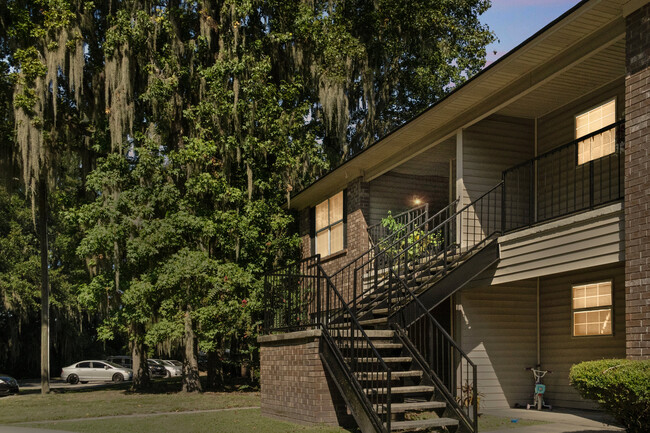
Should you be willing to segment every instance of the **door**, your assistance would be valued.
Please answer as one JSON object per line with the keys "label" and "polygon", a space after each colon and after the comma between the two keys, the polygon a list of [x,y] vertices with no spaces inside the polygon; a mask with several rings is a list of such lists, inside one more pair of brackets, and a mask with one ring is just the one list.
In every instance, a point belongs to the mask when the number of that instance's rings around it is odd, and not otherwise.
{"label": "door", "polygon": [[82,362],[78,364],[77,364],[75,373],[79,376],[79,380],[82,381],[87,381],[93,379],[93,371],[92,367],[91,362]]}

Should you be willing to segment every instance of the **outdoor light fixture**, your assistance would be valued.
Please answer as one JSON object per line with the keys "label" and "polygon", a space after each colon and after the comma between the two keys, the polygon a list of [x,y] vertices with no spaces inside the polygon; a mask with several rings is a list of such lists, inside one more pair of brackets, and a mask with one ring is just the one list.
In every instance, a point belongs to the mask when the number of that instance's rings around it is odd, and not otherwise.
{"label": "outdoor light fixture", "polygon": [[422,200],[418,197],[414,197],[413,202],[413,204],[417,206],[421,204],[422,202]]}

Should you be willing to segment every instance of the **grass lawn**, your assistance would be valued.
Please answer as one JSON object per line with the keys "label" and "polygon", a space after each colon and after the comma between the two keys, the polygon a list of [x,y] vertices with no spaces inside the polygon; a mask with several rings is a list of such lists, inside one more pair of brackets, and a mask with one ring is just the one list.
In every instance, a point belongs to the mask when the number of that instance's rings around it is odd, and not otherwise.
{"label": "grass lawn", "polygon": [[160,415],[153,417],[115,418],[100,420],[35,424],[29,424],[29,427],[39,428],[37,427],[57,429],[66,431],[96,433],[94,432],[113,433],[138,432],[138,433],[157,432],[210,433],[246,433],[250,432],[273,433],[348,433],[348,431],[341,428],[320,426],[316,427],[303,426],[272,419],[262,416],[259,409],[243,409],[231,411],[172,415]]}
{"label": "grass lawn", "polygon": [[[260,397],[258,392],[208,392],[201,394],[187,394],[178,392],[175,386],[161,386],[150,393],[130,393],[124,384],[110,389],[60,390],[49,395],[27,394],[3,398],[0,402],[0,424],[36,428],[47,428],[74,432],[137,433],[172,432],[197,433],[207,432],[232,433],[259,432],[264,433],[348,433],[350,431],[338,427],[316,426],[309,427],[277,420],[262,416],[259,409]],[[484,431],[540,424],[536,421],[522,420],[514,424],[507,418],[484,415],[479,418],[479,430]],[[212,412],[190,412],[208,410]],[[213,410],[230,409],[221,411]]]}
{"label": "grass lawn", "polygon": [[222,393],[216,393],[208,392],[201,394],[167,393],[131,393],[125,390],[86,390],[72,392],[54,393],[44,396],[36,394],[2,398],[0,402],[0,424],[7,424],[45,420],[58,420],[118,415],[143,414],[161,412],[175,412],[257,406],[261,403],[259,393],[242,393],[238,392]]}

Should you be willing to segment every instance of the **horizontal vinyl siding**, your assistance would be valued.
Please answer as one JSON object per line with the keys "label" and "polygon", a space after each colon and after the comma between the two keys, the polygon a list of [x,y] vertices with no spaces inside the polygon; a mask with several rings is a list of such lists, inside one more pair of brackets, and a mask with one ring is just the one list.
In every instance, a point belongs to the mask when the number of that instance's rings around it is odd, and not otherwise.
{"label": "horizontal vinyl siding", "polygon": [[[546,398],[551,405],[561,407],[584,408],[596,408],[596,403],[582,399],[570,385],[568,378],[569,370],[572,365],[583,361],[607,358],[625,358],[625,296],[624,265],[595,268],[585,271],[564,274],[540,279],[541,331],[541,345],[542,367],[554,372],[544,378],[547,387]],[[571,322],[571,285],[610,279],[614,280],[614,336],[572,338]]]}
{"label": "horizontal vinyl siding", "polygon": [[[501,181],[503,170],[533,157],[534,135],[533,123],[527,120],[508,118],[501,116],[492,116],[463,131],[463,159],[462,184],[464,189],[458,192],[461,197],[463,206],[474,201]],[[490,207],[486,199],[481,207],[471,207],[463,217],[463,239],[470,245],[488,231],[500,226],[501,213],[500,208],[501,195],[498,191],[490,195]]]}
{"label": "horizontal vinyl siding", "polygon": [[456,301],[461,304],[457,310],[456,321],[462,348],[477,365],[479,390],[483,395],[481,399],[481,409],[513,407],[515,403],[525,403],[531,390],[529,374],[524,368],[534,365],[536,361],[536,281],[521,281],[514,284],[475,288],[470,290],[462,290]]}
{"label": "horizontal vinyl siding", "polygon": [[533,157],[534,143],[534,131],[532,122],[495,116],[482,121],[463,132],[463,183],[465,188],[463,200],[465,204],[471,202],[501,181],[503,170]]}
{"label": "horizontal vinyl siding", "polygon": [[561,219],[519,232],[504,236],[499,239],[500,247],[500,260],[496,269],[488,277],[482,276],[493,284],[497,284],[524,279],[620,262],[624,259],[624,219],[622,204],[618,203],[594,210]]}
{"label": "horizontal vinyl siding", "polygon": [[447,204],[449,183],[448,177],[444,176],[420,175],[413,175],[390,172],[368,183],[370,196],[369,225],[380,223],[381,219],[386,217],[389,209],[393,215],[414,207],[413,198],[418,197],[425,203],[430,203],[429,211],[436,211]]}

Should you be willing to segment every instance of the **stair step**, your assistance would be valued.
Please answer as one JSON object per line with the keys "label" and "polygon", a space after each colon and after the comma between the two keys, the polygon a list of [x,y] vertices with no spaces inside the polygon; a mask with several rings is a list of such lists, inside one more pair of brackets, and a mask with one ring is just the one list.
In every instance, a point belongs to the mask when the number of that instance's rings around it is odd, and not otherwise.
{"label": "stair step", "polygon": [[[386,372],[358,372],[354,374],[358,380],[384,380],[386,376]],[[403,371],[391,371],[391,379],[398,379],[408,377],[421,377],[423,374],[423,372],[419,370],[407,370]]]}
{"label": "stair step", "polygon": [[[404,346],[400,343],[381,343],[377,342],[377,343],[373,342],[373,346],[377,349],[400,349]],[[350,348],[349,344],[345,344],[340,348],[344,349],[348,349]],[[364,345],[360,346],[355,345],[354,347],[358,349],[363,349],[367,346]]]}
{"label": "stair step", "polygon": [[[429,386],[423,386],[420,385],[416,386],[405,386],[391,387],[391,394],[411,394],[431,392],[435,392],[435,387]],[[377,389],[364,389],[365,392],[369,394],[373,393],[384,394],[388,393],[386,388],[379,388]]]}
{"label": "stair step", "polygon": [[[390,330],[364,330],[367,336],[371,339],[389,339],[394,337],[396,331]],[[350,336],[350,330],[343,330],[338,332],[337,336],[346,337]],[[352,335],[356,338],[362,338],[362,334],[358,330]]]}
{"label": "stair step", "polygon": [[433,419],[404,421],[391,421],[391,431],[413,431],[444,427],[457,426],[460,421],[450,418],[431,418]]}
{"label": "stair step", "polygon": [[[412,362],[412,357],[381,357],[385,363],[405,363]],[[358,363],[378,363],[378,359],[374,357],[370,357],[368,358],[355,358],[354,360]],[[347,357],[343,359],[348,363],[352,361],[352,358],[347,358]]]}
{"label": "stair step", "polygon": [[389,313],[389,309],[387,308],[374,308],[376,309],[372,309],[373,314],[378,315],[386,315]]}
{"label": "stair step", "polygon": [[[427,401],[425,402],[396,403],[391,403],[391,413],[403,413],[411,411],[427,411],[444,408],[446,407],[446,403],[439,401]],[[386,405],[379,408],[378,412],[381,413],[386,409]]]}
{"label": "stair step", "polygon": [[359,321],[359,324],[363,326],[373,325],[384,324],[388,324],[388,320],[387,316],[382,318],[368,319]]}

